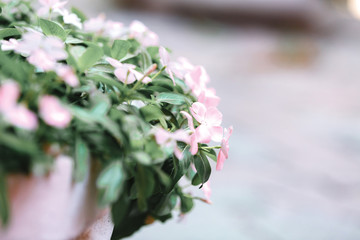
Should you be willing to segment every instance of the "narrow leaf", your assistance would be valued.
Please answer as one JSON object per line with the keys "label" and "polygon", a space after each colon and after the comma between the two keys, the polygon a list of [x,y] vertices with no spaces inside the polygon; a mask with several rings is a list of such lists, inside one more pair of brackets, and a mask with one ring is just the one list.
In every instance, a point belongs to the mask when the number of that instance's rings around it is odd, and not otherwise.
{"label": "narrow leaf", "polygon": [[15,28],[4,28],[6,29],[1,29],[0,32],[0,39],[3,39],[7,37],[18,36],[20,35],[20,32]]}

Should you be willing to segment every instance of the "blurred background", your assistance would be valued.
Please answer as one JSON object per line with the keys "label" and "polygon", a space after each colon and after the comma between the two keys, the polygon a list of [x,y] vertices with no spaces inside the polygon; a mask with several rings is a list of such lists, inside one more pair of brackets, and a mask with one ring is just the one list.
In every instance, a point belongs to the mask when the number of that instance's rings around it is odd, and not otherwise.
{"label": "blurred background", "polygon": [[212,79],[211,85],[222,99],[219,109],[224,113],[224,126],[234,125],[235,130],[230,143],[230,156],[222,172],[217,172],[212,176],[211,183],[213,191],[211,206],[198,202],[194,211],[180,222],[176,219],[165,224],[156,223],[134,235],[129,240],[160,240],[165,239],[220,240],[360,240],[360,48],[360,0],[111,0],[70,0],[69,4],[81,8],[90,16],[95,17],[102,11],[111,19],[129,24],[134,19],[140,20],[160,36],[161,44],[173,50],[173,60],[178,56],[186,56],[192,63],[204,65]]}

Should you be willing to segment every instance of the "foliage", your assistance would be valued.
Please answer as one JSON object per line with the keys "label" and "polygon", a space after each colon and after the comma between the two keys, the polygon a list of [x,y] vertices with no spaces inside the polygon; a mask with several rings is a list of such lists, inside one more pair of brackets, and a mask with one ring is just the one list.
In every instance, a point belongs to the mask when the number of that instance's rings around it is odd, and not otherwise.
{"label": "foliage", "polygon": [[[107,20],[103,15],[88,20],[80,10],[73,8],[70,13],[57,1],[41,1],[41,9],[35,10],[30,0],[0,1],[0,36],[1,42],[0,63],[0,217],[5,226],[10,216],[6,194],[6,173],[19,173],[41,175],[49,172],[54,161],[61,155],[70,156],[75,162],[74,181],[82,181],[91,161],[100,161],[102,168],[96,183],[101,207],[111,205],[113,220],[115,226],[112,239],[119,239],[132,234],[147,223],[147,219],[152,218],[163,222],[172,217],[173,211],[177,209],[182,213],[188,213],[193,207],[195,198],[185,192],[178,181],[184,177],[194,185],[202,187],[209,179],[211,171],[208,157],[216,161],[215,148],[207,145],[218,132],[221,136],[218,142],[222,141],[222,127],[210,119],[222,117],[216,108],[219,100],[214,91],[206,87],[208,76],[202,67],[194,66],[183,59],[171,63],[167,50],[159,45],[157,35],[137,20],[127,27],[120,23]],[[205,117],[201,108],[193,103],[201,104],[208,113]]]}

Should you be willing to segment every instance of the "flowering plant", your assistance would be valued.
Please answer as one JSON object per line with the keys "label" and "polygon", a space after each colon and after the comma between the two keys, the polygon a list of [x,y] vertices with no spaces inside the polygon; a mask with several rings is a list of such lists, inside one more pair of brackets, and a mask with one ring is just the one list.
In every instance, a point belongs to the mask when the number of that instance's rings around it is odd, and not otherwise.
{"label": "flowering plant", "polygon": [[[216,107],[220,100],[213,89],[207,87],[209,77],[203,67],[193,65],[183,57],[172,62],[167,49],[159,45],[158,36],[139,21],[134,21],[128,28],[119,22],[107,20],[103,14],[90,20],[77,9],[66,10],[65,3],[58,0],[39,0],[40,9],[35,10],[31,1],[20,0],[4,1],[0,2],[1,11],[0,18],[0,177],[0,216],[4,227],[10,216],[6,194],[6,175],[12,173],[43,175],[50,171],[53,163],[62,156],[70,157],[74,162],[74,181],[83,181],[90,161],[101,162],[101,171],[96,181],[100,206],[111,206],[112,219],[115,226],[112,238],[117,239],[130,235],[151,220],[165,221],[172,217],[172,212],[177,209],[184,214],[192,210],[194,198],[209,202],[209,187],[207,183],[211,173],[210,159],[216,161],[218,171],[222,168],[229,151],[228,143],[232,128],[225,130],[221,127],[222,115]],[[178,181],[183,178],[188,179],[192,185],[205,188],[205,198],[195,197],[185,191]],[[220,142],[221,146],[207,146],[211,141]],[[217,155],[214,149],[220,149]]]}

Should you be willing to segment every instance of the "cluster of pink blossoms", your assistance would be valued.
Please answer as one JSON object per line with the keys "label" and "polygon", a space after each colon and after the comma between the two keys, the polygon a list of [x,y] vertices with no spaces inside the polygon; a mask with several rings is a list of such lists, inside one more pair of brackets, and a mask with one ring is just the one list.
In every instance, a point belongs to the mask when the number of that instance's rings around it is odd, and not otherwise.
{"label": "cluster of pink blossoms", "polygon": [[[194,66],[184,58],[180,58],[177,62],[171,62],[169,55],[166,49],[162,47],[159,48],[160,61],[162,65],[166,67],[166,71],[169,75],[175,85],[174,75],[184,80],[192,92],[197,97],[198,102],[193,103],[190,109],[191,115],[187,112],[183,111],[181,112],[187,119],[191,134],[187,141],[182,141],[190,144],[190,151],[194,156],[198,151],[198,143],[208,144],[212,141],[221,143],[221,146],[217,162],[217,170],[222,170],[224,162],[228,157],[229,147],[229,139],[232,133],[233,127],[224,130],[221,125],[222,121],[222,113],[217,109],[220,99],[216,94],[215,89],[207,88],[207,84],[210,80],[209,76],[206,71],[202,66]],[[176,140],[176,135],[174,132],[173,136],[167,135],[169,141]],[[200,124],[195,130],[193,118]]]}
{"label": "cluster of pink blossoms", "polygon": [[51,36],[47,37],[42,34],[41,32],[31,31],[24,34],[21,40],[11,39],[9,41],[1,40],[1,49],[4,51],[14,51],[26,57],[28,61],[39,69],[45,71],[54,71],[70,86],[74,87],[79,85],[78,79],[73,70],[70,66],[64,64],[58,63],[58,61],[65,60],[67,56],[64,43],[56,37]]}
{"label": "cluster of pink blossoms", "polygon": [[[14,81],[10,80],[3,83],[0,87],[0,116],[2,115],[5,121],[6,121],[17,127],[28,130],[36,130],[38,127],[38,119],[36,114],[27,108],[24,104],[18,103],[18,100],[20,96],[20,90],[19,85]],[[44,122],[49,125],[58,128],[63,128],[67,127],[70,122],[72,118],[71,114],[67,109],[63,107],[58,99],[54,96],[44,95],[39,98],[39,109],[40,115]]]}
{"label": "cluster of pink blossoms", "polygon": [[141,22],[136,20],[132,22],[128,28],[125,27],[123,23],[115,21],[107,20],[105,14],[99,14],[96,18],[92,18],[84,22],[84,29],[85,31],[108,37],[112,39],[130,38],[135,39],[144,47],[153,46],[159,46],[159,38],[157,34],[152,31]]}
{"label": "cluster of pink blossoms", "polygon": [[51,0],[39,0],[39,2],[41,6],[37,12],[39,16],[46,17],[47,17],[52,13],[56,13],[60,14],[63,18],[64,23],[67,24],[73,25],[80,29],[82,29],[82,25],[81,20],[76,14],[72,13],[71,13],[66,9],[65,8],[66,3],[67,5],[67,1]]}

